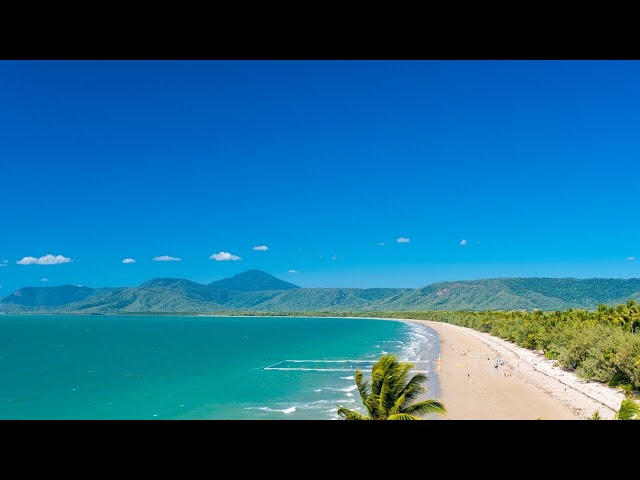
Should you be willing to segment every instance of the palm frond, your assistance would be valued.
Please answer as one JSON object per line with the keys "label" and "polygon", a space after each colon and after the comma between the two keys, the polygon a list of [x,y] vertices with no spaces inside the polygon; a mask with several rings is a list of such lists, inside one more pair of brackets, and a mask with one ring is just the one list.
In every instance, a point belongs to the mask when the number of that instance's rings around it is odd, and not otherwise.
{"label": "palm frond", "polygon": [[398,369],[399,372],[398,377],[398,385],[404,387],[406,383],[406,379],[409,375],[410,371],[415,367],[415,363],[403,362],[398,362]]}
{"label": "palm frond", "polygon": [[337,414],[342,418],[346,420],[370,420],[370,418],[357,412],[338,406]]}
{"label": "palm frond", "polygon": [[413,404],[403,409],[402,409],[401,413],[424,415],[435,413],[440,414],[446,414],[446,409],[443,403],[437,400],[427,399]]}
{"label": "palm frond", "polygon": [[370,416],[373,417],[375,416],[375,410],[372,410],[372,406],[370,401],[371,391],[370,381],[363,381],[363,374],[360,370],[356,370],[355,377],[355,382],[360,395],[362,401],[364,405],[367,409]]}
{"label": "palm frond", "polygon": [[417,373],[407,380],[415,364],[407,362],[399,362],[395,355],[383,354],[372,367],[370,380],[365,381],[363,372],[356,370],[355,377],[355,382],[361,398],[369,416],[366,416],[343,407],[338,407],[338,415],[342,418],[349,420],[420,420],[420,416],[436,413],[442,414],[446,412],[444,405],[436,400],[424,400],[411,405],[409,404],[427,390],[422,384],[428,379],[423,373]]}
{"label": "palm frond", "polygon": [[401,396],[397,398],[393,406],[389,411],[389,415],[393,415],[399,413],[403,407],[406,402],[406,398],[405,395],[401,395]]}
{"label": "palm frond", "polygon": [[405,413],[397,413],[399,414],[390,415],[387,420],[421,420],[421,418]]}
{"label": "palm frond", "polygon": [[393,379],[391,375],[390,376],[388,371],[382,382],[381,391],[380,389],[379,406],[380,412],[384,414],[385,417],[389,415],[389,412],[392,408],[395,401],[393,389]]}
{"label": "palm frond", "polygon": [[383,354],[379,359],[372,367],[371,390],[373,394],[380,395],[382,384],[385,379],[388,375],[390,368],[396,361],[395,355]]}
{"label": "palm frond", "polygon": [[408,402],[416,398],[427,390],[422,384],[428,380],[428,378],[425,374],[421,373],[417,373],[413,375],[413,376],[405,386],[400,394],[405,396],[407,402]]}
{"label": "palm frond", "polygon": [[614,419],[621,420],[632,420],[640,418],[640,405],[631,400],[626,399],[622,400],[620,408],[616,414]]}

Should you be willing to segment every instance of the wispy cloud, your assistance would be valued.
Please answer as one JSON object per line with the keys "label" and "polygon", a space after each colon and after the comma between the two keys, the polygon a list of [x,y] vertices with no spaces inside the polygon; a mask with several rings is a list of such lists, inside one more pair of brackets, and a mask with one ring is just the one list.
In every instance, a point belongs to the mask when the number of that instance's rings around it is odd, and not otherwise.
{"label": "wispy cloud", "polygon": [[386,243],[384,242],[379,242],[381,243],[377,243],[373,246],[380,247],[386,246]]}
{"label": "wispy cloud", "polygon": [[397,243],[409,243],[411,242],[411,238],[401,237],[396,240]]}
{"label": "wispy cloud", "polygon": [[289,272],[287,273],[294,274],[300,273],[300,272],[294,269],[291,269],[287,271]]}
{"label": "wispy cloud", "polygon": [[131,264],[136,263],[136,260],[132,258],[126,258],[122,260],[123,265],[124,264]]}
{"label": "wispy cloud", "polygon": [[232,254],[228,252],[220,251],[222,252],[220,252],[216,254],[212,254],[209,258],[216,261],[236,261],[241,260],[241,257]]}
{"label": "wispy cloud", "polygon": [[265,245],[260,245],[262,246],[254,246],[252,249],[252,250],[257,251],[265,251],[269,250],[269,247]]}
{"label": "wispy cloud", "polygon": [[459,243],[460,246],[466,246],[468,243],[469,242],[465,239],[462,239]]}
{"label": "wispy cloud", "polygon": [[1,265],[0,263],[0,267],[7,267],[7,264],[2,263]]}
{"label": "wispy cloud", "polygon": [[29,256],[25,257],[15,263],[22,265],[53,265],[67,263],[71,262],[72,260],[62,255],[55,255],[49,254],[38,258]]}
{"label": "wispy cloud", "polygon": [[39,280],[42,282],[47,282],[50,280],[47,278],[43,278]]}
{"label": "wispy cloud", "polygon": [[630,261],[634,261],[635,259],[635,257],[634,256],[630,256],[625,260]]}
{"label": "wispy cloud", "polygon": [[9,262],[7,261],[9,260],[6,259],[2,260],[2,264],[3,262],[5,264]]}
{"label": "wispy cloud", "polygon": [[163,256],[157,256],[153,258],[153,261],[168,262],[178,262],[182,260],[182,258],[165,255],[161,255]]}
{"label": "wispy cloud", "polygon": [[337,255],[333,254],[335,255],[332,255],[331,259],[334,261],[337,261],[338,259]]}

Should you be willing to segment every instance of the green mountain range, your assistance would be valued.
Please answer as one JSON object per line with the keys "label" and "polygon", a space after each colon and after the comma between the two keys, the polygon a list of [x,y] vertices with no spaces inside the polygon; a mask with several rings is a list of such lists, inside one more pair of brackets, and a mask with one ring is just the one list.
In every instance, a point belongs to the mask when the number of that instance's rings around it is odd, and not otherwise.
{"label": "green mountain range", "polygon": [[234,276],[205,285],[184,279],[170,278],[157,278],[131,288],[92,288],[68,285],[53,287],[24,287],[3,298],[0,304],[0,313],[27,313],[32,312],[63,313],[212,313],[235,312],[364,311],[439,310],[561,310],[569,308],[594,309],[600,304],[614,304],[640,298],[640,279],[507,278],[437,283],[418,289],[386,288],[303,288],[257,270],[250,270]]}

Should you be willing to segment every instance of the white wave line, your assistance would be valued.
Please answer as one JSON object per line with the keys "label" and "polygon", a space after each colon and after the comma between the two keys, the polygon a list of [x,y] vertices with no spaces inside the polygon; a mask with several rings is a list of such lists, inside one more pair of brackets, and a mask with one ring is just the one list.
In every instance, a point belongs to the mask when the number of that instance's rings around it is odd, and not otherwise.
{"label": "white wave line", "polygon": [[295,371],[315,371],[348,372],[352,372],[352,369],[346,369],[324,368],[325,369],[319,368],[305,368],[293,367],[289,368],[283,367],[265,367],[264,370],[272,370]]}
{"label": "white wave line", "polygon": [[[339,372],[353,372],[353,369],[348,369],[326,368],[313,368],[291,367],[265,367],[264,370],[269,370],[292,371],[316,371]],[[411,372],[418,373],[429,373],[429,370],[411,370]]]}
{"label": "white wave line", "polygon": [[[366,364],[366,366],[372,366],[376,361],[372,359],[366,360],[355,360],[345,359],[329,360],[319,359],[299,360],[287,359],[262,368],[265,370],[295,370],[318,371],[352,371],[353,368],[346,369],[330,368],[315,368],[281,367],[281,365],[289,363],[308,363],[315,364],[313,363],[328,364],[342,363],[357,364]],[[400,361],[412,363],[416,365],[423,364],[429,364],[430,360],[420,360],[416,361],[404,360],[400,360]]]}
{"label": "white wave line", "polygon": [[353,363],[371,363],[371,360],[355,360],[345,359],[329,360],[321,359],[323,360],[315,359],[308,360],[285,360],[279,363],[287,362],[296,363],[310,362],[319,363],[348,363],[346,362]]}
{"label": "white wave line", "polygon": [[[288,362],[291,363],[371,363],[374,361],[370,359],[361,360],[341,359],[332,360],[318,359],[299,360],[297,359],[288,359],[272,364],[275,365]],[[429,361],[418,361],[402,360],[398,361],[405,361],[413,363],[426,363]]]}

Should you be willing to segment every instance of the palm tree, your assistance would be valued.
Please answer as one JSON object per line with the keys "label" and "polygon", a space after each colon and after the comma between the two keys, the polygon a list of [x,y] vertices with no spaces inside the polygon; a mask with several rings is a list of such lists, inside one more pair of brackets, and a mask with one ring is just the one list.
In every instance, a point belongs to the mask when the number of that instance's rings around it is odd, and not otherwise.
{"label": "palm tree", "polygon": [[372,367],[371,380],[363,381],[363,373],[356,369],[355,382],[363,403],[369,416],[339,406],[337,414],[347,420],[421,420],[420,416],[435,413],[443,414],[447,412],[444,406],[440,401],[429,399],[412,403],[421,394],[428,389],[422,385],[427,379],[426,375],[419,373],[414,375],[407,381],[410,370],[416,365],[409,363],[396,361],[396,355],[384,354]]}
{"label": "palm tree", "polygon": [[626,305],[629,313],[629,331],[633,333],[640,328],[640,306],[637,302],[633,300],[629,300]]}
{"label": "palm tree", "polygon": [[619,410],[615,415],[615,420],[636,420],[640,419],[640,405],[629,399],[622,400],[622,402]]}

